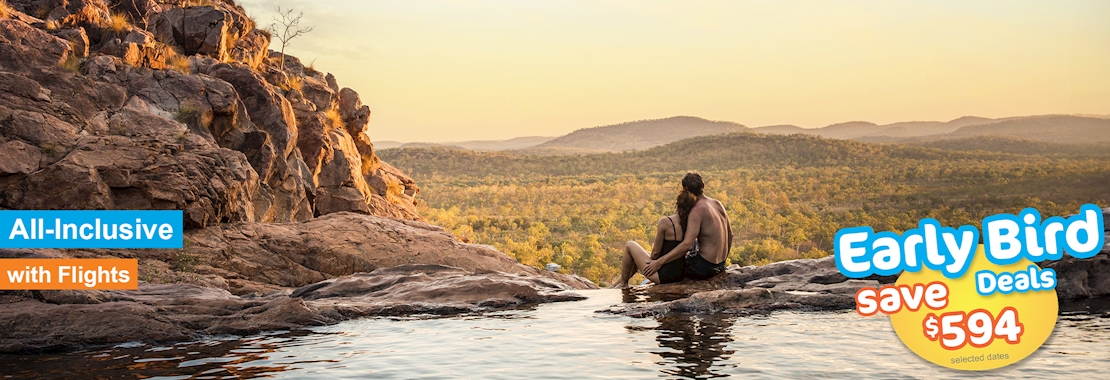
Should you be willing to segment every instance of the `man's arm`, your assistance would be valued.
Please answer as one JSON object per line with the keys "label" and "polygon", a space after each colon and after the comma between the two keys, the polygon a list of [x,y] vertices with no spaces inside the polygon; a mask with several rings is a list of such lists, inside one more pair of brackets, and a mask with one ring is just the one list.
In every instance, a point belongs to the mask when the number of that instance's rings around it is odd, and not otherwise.
{"label": "man's arm", "polygon": [[695,207],[689,216],[687,226],[683,240],[674,249],[667,253],[661,258],[651,261],[641,272],[645,275],[649,275],[656,272],[662,265],[685,255],[694,245],[700,232],[700,226],[706,210],[702,208]]}
{"label": "man's arm", "polygon": [[[734,235],[733,230],[731,227],[731,221],[728,215],[727,211],[721,203],[721,207],[724,218],[727,231],[727,238],[726,255],[726,259],[731,253],[731,248],[733,243]],[[720,204],[720,202],[717,203]]]}

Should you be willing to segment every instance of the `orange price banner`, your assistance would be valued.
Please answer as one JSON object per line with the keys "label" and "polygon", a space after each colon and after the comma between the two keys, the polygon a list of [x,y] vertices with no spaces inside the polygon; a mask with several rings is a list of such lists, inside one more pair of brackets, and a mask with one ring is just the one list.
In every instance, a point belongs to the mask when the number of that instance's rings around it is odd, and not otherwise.
{"label": "orange price banner", "polygon": [[138,259],[78,259],[65,258],[61,259],[0,259],[0,290],[137,290],[138,266]]}

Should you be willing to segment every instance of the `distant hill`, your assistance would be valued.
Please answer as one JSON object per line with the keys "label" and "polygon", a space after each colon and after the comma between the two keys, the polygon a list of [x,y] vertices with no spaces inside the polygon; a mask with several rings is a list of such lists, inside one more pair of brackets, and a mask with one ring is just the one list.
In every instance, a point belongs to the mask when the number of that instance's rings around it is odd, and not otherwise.
{"label": "distant hill", "polygon": [[532,147],[546,142],[556,138],[555,137],[535,136],[528,136],[526,137],[520,137],[504,140],[479,140],[431,143],[427,142],[414,142],[406,143],[394,141],[380,141],[374,142],[374,146],[379,149],[406,148],[451,147],[479,151],[490,151],[517,150]]}
{"label": "distant hill", "polygon": [[[835,124],[820,128],[810,129],[787,125],[782,125],[754,128],[755,132],[780,135],[800,133],[838,139],[849,139],[868,142],[907,142],[912,143],[978,136],[1002,136],[1046,142],[1070,144],[1080,144],[1110,141],[1110,118],[1102,115],[1045,115],[993,119],[969,116],[946,122],[932,121],[922,121],[902,122],[884,125],[859,121]],[[1005,144],[1001,140],[992,144]]]}
{"label": "distant hill", "polygon": [[990,135],[1008,136],[1057,143],[1079,144],[1084,143],[1110,142],[1110,119],[1063,115],[1049,115],[1007,119],[999,122],[964,127],[950,134],[951,137],[964,137]]}
{"label": "distant hill", "polygon": [[750,130],[746,127],[737,123],[722,121],[712,121],[696,117],[679,116],[664,119],[636,121],[613,125],[580,129],[569,134],[527,149],[527,153],[571,153],[616,152],[647,149],[692,137],[740,132]]}
{"label": "distant hill", "polygon": [[379,151],[378,156],[422,181],[435,181],[447,178],[473,180],[493,178],[533,178],[595,176],[631,174],[642,175],[690,170],[709,171],[782,167],[802,168],[851,166],[886,167],[895,162],[968,162],[1032,160],[1085,157],[1103,159],[1110,157],[1110,143],[1090,144],[1061,144],[1008,137],[982,136],[910,143],[872,143],[804,135],[774,135],[745,132],[731,134],[695,137],[640,151],[578,155],[549,156],[503,152],[477,152],[452,148],[392,149]]}
{"label": "distant hill", "polygon": [[395,148],[399,147],[405,143],[397,141],[383,140],[376,140],[372,142],[375,149],[388,149]]}
{"label": "distant hill", "polygon": [[1009,153],[1022,155],[1103,157],[1110,156],[1110,143],[1068,144],[1047,142],[1008,136],[975,136],[973,137],[935,139],[907,142],[907,144],[953,151],[981,151],[986,152]]}
{"label": "distant hill", "polygon": [[884,125],[879,125],[869,122],[857,121],[835,124],[820,128],[805,128],[789,125],[781,125],[753,128],[755,132],[771,134],[792,134],[799,133],[838,139],[856,139],[866,141],[896,141],[903,138],[944,134],[950,133],[967,126],[996,122],[998,120],[978,117],[962,117],[948,122],[932,121],[919,121],[901,122]]}
{"label": "distant hill", "polygon": [[803,135],[786,136],[751,133],[736,133],[724,135],[699,136],[640,151],[578,155],[549,156],[503,152],[477,152],[452,148],[391,149],[379,151],[378,156],[410,174],[420,181],[432,181],[447,178],[476,180],[489,177],[528,178],[555,176],[579,176],[673,172],[688,170],[727,170],[739,168],[772,167],[804,167],[857,165],[882,166],[893,160],[964,160],[994,159],[1017,156],[997,153],[950,151],[903,144],[881,144]]}

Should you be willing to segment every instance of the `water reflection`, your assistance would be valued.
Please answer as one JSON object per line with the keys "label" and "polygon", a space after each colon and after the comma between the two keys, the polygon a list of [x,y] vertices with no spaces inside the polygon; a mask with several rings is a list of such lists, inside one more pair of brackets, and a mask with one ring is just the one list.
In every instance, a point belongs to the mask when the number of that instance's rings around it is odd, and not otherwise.
{"label": "water reflection", "polygon": [[[811,313],[805,312],[781,312],[758,316],[733,316],[675,313],[654,318],[630,318],[597,311],[622,302],[646,302],[647,295],[597,289],[587,300],[543,305],[537,308],[471,316],[424,319],[369,318],[305,331],[271,333],[242,338],[228,337],[165,346],[125,345],[65,353],[30,355],[0,355],[0,378],[120,378],[197,379],[270,377],[302,379],[361,378],[558,378],[664,378],[705,379],[731,376],[777,378],[959,378],[978,375],[947,371],[922,360],[898,343],[887,319],[859,317],[852,312]],[[1094,299],[1062,306],[1060,319],[1051,340],[1037,353],[1016,366],[990,373],[994,377],[1037,378],[1084,378],[1110,367],[1110,301]]]}
{"label": "water reflection", "polygon": [[653,352],[663,357],[663,361],[656,363],[662,367],[661,372],[680,378],[702,379],[730,376],[713,370],[715,365],[726,362],[735,351],[726,349],[726,344],[732,341],[729,329],[733,326],[735,319],[701,315],[670,315],[656,319],[659,323],[656,340],[661,348],[671,349]]}
{"label": "water reflection", "polygon": [[212,340],[154,347],[138,344],[126,344],[94,350],[79,351],[55,355],[0,355],[0,359],[4,364],[2,375],[6,378],[33,378],[37,379],[56,378],[128,378],[136,376],[173,379],[180,378],[254,378],[288,370],[293,363],[288,361],[273,361],[274,354],[283,349],[304,344],[303,339],[314,340],[321,334],[301,330],[289,332],[279,332],[243,339]]}

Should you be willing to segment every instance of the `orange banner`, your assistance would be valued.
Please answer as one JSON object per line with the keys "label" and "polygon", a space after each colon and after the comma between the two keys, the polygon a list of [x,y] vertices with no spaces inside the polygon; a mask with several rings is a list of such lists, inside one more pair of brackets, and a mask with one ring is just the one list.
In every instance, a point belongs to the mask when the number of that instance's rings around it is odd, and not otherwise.
{"label": "orange banner", "polygon": [[0,290],[136,290],[138,278],[138,259],[67,259],[0,259]]}

